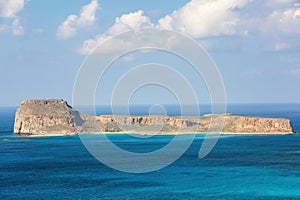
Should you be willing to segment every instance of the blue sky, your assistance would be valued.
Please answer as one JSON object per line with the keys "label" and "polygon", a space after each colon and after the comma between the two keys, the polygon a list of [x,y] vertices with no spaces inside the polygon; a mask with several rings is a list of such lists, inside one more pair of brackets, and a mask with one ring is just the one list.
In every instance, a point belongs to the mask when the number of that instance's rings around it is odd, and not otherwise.
{"label": "blue sky", "polygon": [[[97,45],[103,40],[121,32],[137,28],[150,27],[164,28],[178,31],[193,38],[206,48],[209,54],[217,65],[223,79],[227,97],[228,103],[273,103],[300,102],[299,82],[300,81],[300,0],[294,0],[199,0],[185,1],[181,0],[153,1],[80,0],[76,1],[70,0],[57,1],[45,0],[0,0],[0,89],[1,95],[0,106],[17,105],[24,99],[60,98],[72,101],[73,84],[80,66],[91,49]],[[116,63],[108,77],[103,91],[97,91],[96,104],[109,104],[109,98],[105,98],[108,94],[115,82],[109,80],[119,71],[118,67],[125,66],[129,67],[135,65],[154,61],[183,68],[187,66],[181,61],[160,53],[149,52],[148,54],[135,53]],[[175,103],[174,96],[161,88],[150,86],[136,92],[132,98],[135,103]],[[193,85],[200,88],[197,94],[203,103],[208,102],[207,92],[204,85]],[[193,84],[195,80],[191,75],[189,80]]]}

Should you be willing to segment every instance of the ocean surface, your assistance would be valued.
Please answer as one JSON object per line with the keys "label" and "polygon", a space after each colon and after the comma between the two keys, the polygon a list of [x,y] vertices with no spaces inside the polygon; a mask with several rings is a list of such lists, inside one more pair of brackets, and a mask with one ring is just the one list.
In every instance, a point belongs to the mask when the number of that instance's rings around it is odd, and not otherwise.
{"label": "ocean surface", "polygon": [[[0,199],[141,199],[145,200],[150,199],[300,199],[300,135],[270,136],[221,136],[213,150],[205,158],[199,159],[198,153],[205,135],[198,135],[188,150],[177,161],[165,168],[145,174],[133,174],[117,171],[106,166],[93,157],[86,149],[78,136],[30,138],[13,136],[13,126],[15,107],[0,107]],[[300,132],[300,104],[241,104],[241,105],[228,105],[228,112],[233,114],[269,117],[283,117],[291,119],[295,132]],[[115,144],[127,150],[134,152],[151,152],[169,143],[174,138],[171,136],[158,136],[147,138],[136,138],[132,136],[120,135],[110,135],[109,139]],[[132,114],[147,114],[148,106],[142,106],[130,109]],[[181,113],[176,106],[170,106],[166,108],[169,115],[177,115]],[[98,114],[109,114],[111,109],[103,107],[97,107]],[[201,110],[208,113],[208,108]],[[89,135],[91,139],[97,136]]]}

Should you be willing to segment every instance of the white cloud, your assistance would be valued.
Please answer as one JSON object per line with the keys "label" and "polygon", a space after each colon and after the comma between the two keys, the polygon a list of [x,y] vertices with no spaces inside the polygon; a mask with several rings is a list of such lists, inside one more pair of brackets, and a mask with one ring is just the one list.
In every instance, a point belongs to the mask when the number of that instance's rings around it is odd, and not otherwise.
{"label": "white cloud", "polygon": [[[184,6],[170,15],[167,15],[159,20],[158,25],[153,24],[148,16],[145,16],[142,10],[133,13],[125,14],[120,17],[116,18],[115,23],[108,29],[106,33],[98,35],[97,38],[85,40],[80,51],[81,54],[88,54],[97,46],[113,36],[123,32],[138,28],[151,27],[156,27],[177,30],[181,32],[186,33],[196,38],[207,36],[230,35],[235,34],[239,34],[236,28],[240,19],[239,20],[238,12],[234,11],[243,7],[247,4],[248,0],[234,0],[230,1],[226,0],[193,0]],[[129,41],[124,40],[116,42],[115,47],[112,46],[110,50],[123,46],[132,46]],[[160,43],[171,43],[169,45],[174,42],[173,38],[166,39]]]}
{"label": "white cloud", "polygon": [[75,15],[69,15],[66,20],[58,27],[57,33],[57,37],[60,39],[65,39],[71,37],[75,35],[77,30],[77,19],[79,18]]}
{"label": "white cloud", "polygon": [[256,38],[260,38],[263,42],[263,49],[269,51],[283,51],[296,48],[299,48],[299,42],[300,28],[299,30],[300,24],[300,8],[293,4],[286,8],[274,9],[263,17],[245,20],[245,27],[242,27],[249,30],[250,34],[254,34]]}
{"label": "white cloud", "polygon": [[288,3],[295,2],[295,0],[273,0],[274,2],[281,3]]}
{"label": "white cloud", "polygon": [[4,24],[0,25],[0,33],[8,33],[6,32],[10,33],[15,36],[20,36],[24,35],[24,29],[22,25],[21,26],[20,22],[18,18],[15,18],[12,23],[11,25]]}
{"label": "white cloud", "polygon": [[[181,8],[175,11],[171,14],[164,17],[159,20],[158,26],[164,28],[177,30],[187,34],[197,39],[203,39],[203,37],[222,36],[227,35],[254,36],[258,41],[262,41],[262,48],[269,51],[281,51],[293,48],[297,45],[291,38],[299,37],[300,33],[300,13],[299,0],[280,0],[268,1],[261,3],[249,0],[192,0]],[[214,42],[210,42],[210,47],[214,47]]]}
{"label": "white cloud", "polygon": [[12,24],[10,25],[4,24],[0,24],[0,33],[5,32],[10,32],[15,36],[20,36],[24,35],[24,29],[22,25],[21,26],[20,21],[17,15],[16,14],[24,8],[24,6],[25,0],[0,0],[0,17],[7,18],[13,18]]}
{"label": "white cloud", "polygon": [[269,2],[266,3],[270,6],[272,6],[273,4],[273,6],[277,4],[284,4],[297,3],[298,0],[273,0]]}
{"label": "white cloud", "polygon": [[228,35],[236,34],[237,32],[236,26],[237,26],[240,20],[238,13],[235,10],[243,7],[247,4],[248,0],[230,0],[232,1],[224,0],[192,0],[184,6],[178,10],[174,11],[171,15],[167,15],[159,20],[159,27],[169,29],[173,29],[190,35],[195,38],[211,36]]}
{"label": "white cloud", "polygon": [[[299,49],[300,31],[300,5],[299,0],[279,0],[259,2],[251,0],[192,0],[180,8],[158,20],[158,24],[153,24],[148,16],[146,16],[142,10],[133,13],[125,14],[120,17],[116,18],[115,23],[103,34],[99,35],[93,39],[84,40],[80,53],[87,54],[98,45],[104,41],[119,33],[137,28],[150,27],[155,27],[174,30],[187,34],[205,43],[205,46],[211,50],[223,44],[225,50],[233,46],[238,48],[241,43],[241,39],[245,40],[249,39],[249,42],[258,44],[252,45],[263,50],[270,51],[283,51],[291,49]],[[233,37],[222,37],[226,39],[219,41],[220,36],[234,36],[235,40],[229,40]],[[128,41],[119,41],[118,44],[129,45]],[[236,46],[231,44],[236,42]]]}
{"label": "white cloud", "polygon": [[[106,40],[110,38],[115,35],[119,34],[126,31],[132,30],[138,28],[153,27],[154,25],[151,21],[149,17],[145,16],[144,15],[144,11],[140,10],[139,11],[127,14],[122,15],[121,17],[117,17],[114,24],[109,28],[107,32],[98,36],[94,39],[90,39],[83,42],[83,45],[80,51],[82,55],[83,54],[87,54],[91,52],[94,48]],[[118,47],[120,44],[124,46],[130,45],[128,42],[124,41],[118,41],[119,44],[115,46]]]}
{"label": "white cloud", "polygon": [[144,16],[144,12],[141,10],[139,10],[139,11],[127,14],[125,14],[120,17],[116,18],[115,23],[108,31],[108,34],[111,35],[119,34],[120,33],[131,30],[135,28],[149,27],[153,27],[154,26],[151,22],[150,18],[146,16]]}
{"label": "white cloud", "polygon": [[77,30],[85,28],[91,25],[95,22],[96,18],[96,13],[99,6],[99,4],[97,0],[92,0],[89,4],[82,7],[79,16],[73,14],[68,16],[66,20],[58,27],[57,34],[57,38],[60,39],[65,39],[69,38],[73,36],[77,33]]}
{"label": "white cloud", "polygon": [[300,34],[300,8],[294,7],[295,8],[291,8],[281,11],[273,11],[270,15],[266,20],[266,24],[264,24],[264,31],[270,31],[268,30],[275,31],[277,33],[285,35],[291,35]]}
{"label": "white cloud", "polygon": [[12,18],[16,17],[16,13],[17,13],[23,9],[24,5],[24,0],[0,0],[0,17],[11,18]]}
{"label": "white cloud", "polygon": [[20,36],[24,35],[24,27],[23,29],[22,25],[20,25],[19,19],[15,19],[12,24],[11,31],[12,29],[12,34],[16,36]]}

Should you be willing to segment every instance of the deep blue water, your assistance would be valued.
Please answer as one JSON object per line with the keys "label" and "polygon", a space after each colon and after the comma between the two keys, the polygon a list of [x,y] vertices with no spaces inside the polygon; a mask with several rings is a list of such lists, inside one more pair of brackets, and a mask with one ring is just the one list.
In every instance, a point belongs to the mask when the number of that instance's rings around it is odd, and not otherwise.
{"label": "deep blue water", "polygon": [[[131,174],[122,172],[109,168],[98,161],[86,150],[78,136],[60,137],[30,138],[15,137],[12,132],[15,108],[0,108],[0,199],[145,199],[278,199],[300,199],[300,135],[272,136],[221,136],[212,152],[206,158],[198,159],[198,152],[203,140],[204,136],[197,136],[190,148],[181,158],[169,166],[160,170],[144,174]],[[296,131],[300,131],[300,104],[286,104],[268,105],[256,104],[254,105],[228,105],[228,112],[235,114],[275,117],[285,117],[290,119]],[[169,142],[173,136],[160,136],[142,139],[123,135],[112,135],[108,137],[117,145],[134,152],[149,152],[154,149],[158,149]],[[167,112],[174,115],[178,114],[178,109],[170,107]],[[100,113],[109,113],[109,109],[102,107]],[[139,113],[146,112],[146,107],[140,107]],[[96,137],[90,134],[91,138]]]}

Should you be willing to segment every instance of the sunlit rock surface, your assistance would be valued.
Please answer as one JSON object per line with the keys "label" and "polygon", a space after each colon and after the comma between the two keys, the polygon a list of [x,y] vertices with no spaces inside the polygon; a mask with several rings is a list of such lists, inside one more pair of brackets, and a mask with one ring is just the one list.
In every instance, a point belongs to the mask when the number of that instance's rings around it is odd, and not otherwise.
{"label": "sunlit rock surface", "polygon": [[190,117],[150,116],[119,116],[113,115],[93,116],[84,114],[77,111],[68,105],[66,101],[55,99],[47,100],[25,100],[17,110],[15,118],[14,131],[15,134],[33,135],[67,135],[93,133],[121,133],[125,132],[145,134],[163,134],[167,135],[172,134],[201,133],[241,134],[288,134],[293,133],[293,129],[291,125],[290,120],[282,118],[267,118],[257,117],[235,116],[228,114],[213,114],[196,117]]}

